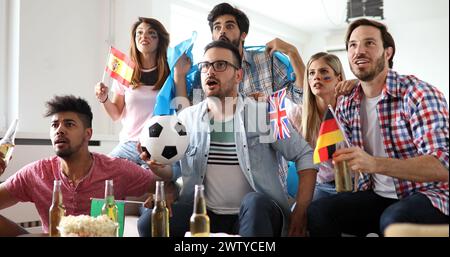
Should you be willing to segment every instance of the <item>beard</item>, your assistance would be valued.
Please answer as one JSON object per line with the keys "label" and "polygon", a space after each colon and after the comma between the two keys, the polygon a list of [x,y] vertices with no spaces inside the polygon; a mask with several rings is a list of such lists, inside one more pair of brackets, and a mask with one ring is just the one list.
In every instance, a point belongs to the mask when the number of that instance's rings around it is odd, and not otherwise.
{"label": "beard", "polygon": [[220,85],[218,89],[214,91],[206,90],[205,89],[206,97],[212,97],[217,98],[221,100],[226,100],[224,99],[228,97],[232,97],[235,95],[234,91],[234,87],[233,83],[229,82],[227,82],[225,83]]}
{"label": "beard", "polygon": [[84,143],[85,140],[83,138],[83,140],[79,145],[73,146],[72,146],[69,144],[68,148],[64,149],[56,150],[55,153],[57,156],[63,159],[68,159],[75,153],[79,151]]}
{"label": "beard", "polygon": [[385,53],[384,53],[376,60],[375,67],[371,68],[365,71],[358,71],[358,69],[353,67],[354,66],[350,65],[352,71],[357,78],[362,81],[367,82],[371,81],[379,74],[384,70],[385,66]]}
{"label": "beard", "polygon": [[230,43],[239,49],[240,45],[240,39],[238,39],[230,40],[228,37],[224,36],[220,36],[218,40],[226,41]]}

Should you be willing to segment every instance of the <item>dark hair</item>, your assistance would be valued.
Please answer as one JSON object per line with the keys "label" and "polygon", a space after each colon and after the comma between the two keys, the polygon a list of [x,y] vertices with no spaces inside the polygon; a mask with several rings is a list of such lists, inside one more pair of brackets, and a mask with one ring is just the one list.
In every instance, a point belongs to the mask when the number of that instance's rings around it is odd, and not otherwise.
{"label": "dark hair", "polygon": [[348,45],[350,37],[352,33],[357,27],[362,26],[371,26],[376,28],[380,31],[383,43],[384,50],[385,49],[389,47],[392,47],[393,51],[392,55],[389,60],[389,68],[393,68],[393,60],[395,53],[395,42],[392,36],[388,31],[386,26],[385,25],[381,23],[376,21],[363,18],[364,19],[359,19],[354,21],[350,24],[346,34],[346,48],[348,51]]}
{"label": "dark hair", "polygon": [[244,31],[247,35],[248,34],[249,28],[249,20],[245,13],[227,3],[222,3],[217,5],[212,9],[208,15],[207,20],[208,20],[211,32],[213,31],[213,24],[216,19],[220,16],[226,15],[230,15],[234,16],[238,25],[241,35]]}
{"label": "dark hair", "polygon": [[204,52],[205,54],[209,49],[214,48],[222,48],[227,49],[231,51],[234,57],[235,61],[237,61],[237,63],[235,64],[238,68],[242,68],[241,67],[242,58],[239,52],[238,48],[231,43],[226,41],[218,40],[217,41],[213,41],[211,42],[205,47]]}
{"label": "dark hair", "polygon": [[88,103],[84,99],[76,97],[72,95],[66,95],[64,96],[54,96],[54,98],[46,102],[47,111],[44,116],[47,117],[51,116],[57,113],[66,112],[75,112],[79,117],[82,121],[86,129],[87,128],[92,128],[92,123],[93,115],[90,107]]}
{"label": "dark hair", "polygon": [[130,54],[131,59],[136,63],[136,66],[133,74],[132,81],[133,88],[139,87],[140,83],[140,78],[141,74],[140,70],[142,67],[142,62],[140,59],[140,55],[136,45],[135,37],[137,28],[141,23],[147,23],[153,29],[157,32],[159,41],[157,49],[156,62],[158,73],[157,81],[154,87],[154,90],[159,90],[164,83],[170,72],[169,67],[167,61],[167,49],[170,42],[170,38],[169,34],[163,25],[158,20],[151,18],[139,17],[137,21],[132,25],[131,31]]}

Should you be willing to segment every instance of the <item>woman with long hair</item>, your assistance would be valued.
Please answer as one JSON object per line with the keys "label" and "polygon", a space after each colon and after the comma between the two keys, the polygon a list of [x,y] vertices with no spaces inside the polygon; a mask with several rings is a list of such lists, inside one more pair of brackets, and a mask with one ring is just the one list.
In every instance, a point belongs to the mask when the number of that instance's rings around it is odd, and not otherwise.
{"label": "woman with long hair", "polygon": [[[344,71],[341,63],[338,57],[332,54],[320,52],[313,55],[308,62],[306,67],[303,88],[303,104],[296,106],[290,114],[289,117],[293,125],[311,146],[315,147],[318,136],[321,123],[329,105],[335,108],[337,101],[337,90],[340,93],[345,93],[354,86],[354,81],[348,81],[337,89],[339,83],[345,81]],[[334,169],[331,159],[320,164],[313,199],[313,201],[326,196],[331,195],[336,193],[334,181]]]}
{"label": "woman with long hair", "polygon": [[120,142],[113,150],[110,155],[114,157],[125,158],[138,164],[143,165],[147,165],[140,159],[137,147],[140,133],[146,121],[151,118],[156,99],[157,94],[163,85],[170,72],[167,60],[167,49],[169,45],[169,34],[162,24],[157,19],[140,17],[132,26],[131,31],[130,57],[136,64],[133,75],[131,85],[128,87],[119,83],[115,79],[112,86],[113,95],[110,99],[108,95],[108,88],[104,83],[100,82],[95,86],[95,92],[97,98],[113,121],[121,120],[122,125],[122,129],[119,136]]}

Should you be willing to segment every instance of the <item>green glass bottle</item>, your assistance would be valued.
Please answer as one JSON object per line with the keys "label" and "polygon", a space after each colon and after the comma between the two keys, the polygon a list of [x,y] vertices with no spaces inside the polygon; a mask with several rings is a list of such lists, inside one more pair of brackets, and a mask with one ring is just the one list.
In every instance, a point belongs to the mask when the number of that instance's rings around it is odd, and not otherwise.
{"label": "green glass bottle", "polygon": [[115,202],[113,187],[113,180],[106,180],[105,183],[105,202],[102,208],[102,213],[103,215],[107,215],[110,219],[116,223],[118,223],[118,208]]}

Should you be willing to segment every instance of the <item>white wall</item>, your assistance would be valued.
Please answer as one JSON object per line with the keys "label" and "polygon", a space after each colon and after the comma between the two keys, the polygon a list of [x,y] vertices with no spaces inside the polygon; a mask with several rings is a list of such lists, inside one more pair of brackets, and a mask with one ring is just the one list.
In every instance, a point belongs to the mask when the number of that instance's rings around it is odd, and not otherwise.
{"label": "white wall", "polygon": [[78,1],[42,0],[37,1],[31,0],[22,0],[20,8],[20,27],[18,32],[20,37],[19,52],[19,82],[17,86],[19,93],[18,103],[21,132],[34,132],[47,134],[48,128],[48,123],[42,116],[45,110],[44,103],[54,95],[61,94],[72,94],[83,97],[90,102],[95,114],[94,129],[107,134],[109,127],[108,120],[99,115],[100,105],[95,101],[94,90],[95,83],[100,80],[106,58],[107,47],[105,43],[107,12],[106,7],[106,1],[100,0],[95,1],[85,0]]}
{"label": "white wall", "polygon": [[448,18],[432,19],[421,21],[408,22],[394,24],[389,26],[396,42],[397,51],[394,61],[394,68],[403,74],[411,74],[439,88],[445,95],[448,103],[449,99],[449,22]]}

